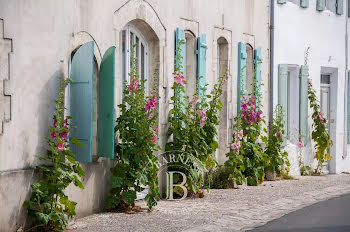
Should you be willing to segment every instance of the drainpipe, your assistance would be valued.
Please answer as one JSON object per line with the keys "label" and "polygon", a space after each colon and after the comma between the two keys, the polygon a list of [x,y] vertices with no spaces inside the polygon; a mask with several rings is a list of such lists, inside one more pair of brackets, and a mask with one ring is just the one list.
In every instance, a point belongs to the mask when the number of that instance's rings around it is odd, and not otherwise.
{"label": "drainpipe", "polygon": [[[348,17],[350,12],[349,11],[349,5],[346,9],[345,21],[346,21],[345,27],[346,25],[345,36],[345,75],[344,102],[344,138],[343,145],[344,143],[343,149],[343,153],[342,157],[344,160],[347,156],[347,94],[349,86],[348,85]],[[349,1],[346,3],[349,4]]]}
{"label": "drainpipe", "polygon": [[275,0],[271,0],[270,3],[270,28],[269,26],[270,34],[270,103],[269,122],[269,128],[271,128],[271,125],[273,117],[273,109],[274,105],[273,102],[274,93],[273,89],[274,85],[274,5]]}

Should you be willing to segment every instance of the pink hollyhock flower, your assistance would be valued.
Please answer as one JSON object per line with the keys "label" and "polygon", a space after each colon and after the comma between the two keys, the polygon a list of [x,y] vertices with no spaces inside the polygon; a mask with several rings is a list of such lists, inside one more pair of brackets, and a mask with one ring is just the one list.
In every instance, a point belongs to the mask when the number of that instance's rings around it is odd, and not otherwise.
{"label": "pink hollyhock flower", "polygon": [[280,131],[277,131],[275,134],[275,136],[279,139],[281,139],[281,135]]}
{"label": "pink hollyhock flower", "polygon": [[58,143],[57,146],[58,150],[60,151],[64,150],[64,143]]}
{"label": "pink hollyhock flower", "polygon": [[196,97],[194,97],[192,101],[192,104],[195,105],[199,102],[199,99]]}
{"label": "pink hollyhock flower", "polygon": [[233,143],[231,146],[232,150],[238,150],[239,149],[236,143]]}
{"label": "pink hollyhock flower", "polygon": [[298,144],[299,149],[300,148],[304,147],[304,142],[303,141],[299,141]]}
{"label": "pink hollyhock flower", "polygon": [[158,128],[156,128],[155,127],[154,132],[158,132]]}
{"label": "pink hollyhock flower", "polygon": [[154,144],[156,141],[156,137],[157,139],[156,135],[153,135],[152,139],[151,140]]}
{"label": "pink hollyhock flower", "polygon": [[312,79],[309,78],[308,81],[309,84],[312,85]]}
{"label": "pink hollyhock flower", "polygon": [[184,86],[185,82],[184,77],[181,73],[176,73],[175,80],[174,80],[176,84],[180,84],[180,85]]}
{"label": "pink hollyhock flower", "polygon": [[68,118],[66,118],[65,120],[65,124],[67,127],[68,123]]}
{"label": "pink hollyhock flower", "polygon": [[64,141],[68,140],[67,139],[68,133],[67,132],[63,132],[60,134],[60,138]]}
{"label": "pink hollyhock flower", "polygon": [[56,128],[57,128],[57,122],[58,121],[54,120],[53,127]]}
{"label": "pink hollyhock flower", "polygon": [[247,110],[247,105],[245,103],[241,103],[241,109],[245,111]]}
{"label": "pink hollyhock flower", "polygon": [[327,119],[325,123],[328,124],[328,120]]}
{"label": "pink hollyhock flower", "polygon": [[150,119],[152,119],[154,116],[153,112],[152,114],[151,112],[148,117]]}
{"label": "pink hollyhock flower", "polygon": [[321,121],[324,121],[325,119],[324,120],[323,115],[321,111],[320,113],[319,111],[318,116]]}
{"label": "pink hollyhock flower", "polygon": [[51,135],[51,137],[56,138],[54,137],[58,137],[57,136],[56,132],[52,132]]}

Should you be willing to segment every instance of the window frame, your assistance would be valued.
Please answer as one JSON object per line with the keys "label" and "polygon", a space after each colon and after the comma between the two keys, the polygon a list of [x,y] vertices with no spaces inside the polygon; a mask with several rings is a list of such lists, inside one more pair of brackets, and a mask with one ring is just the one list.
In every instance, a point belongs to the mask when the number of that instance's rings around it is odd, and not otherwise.
{"label": "window frame", "polygon": [[[143,34],[138,28],[131,24],[127,24],[120,32],[120,64],[121,72],[120,70],[121,79],[120,77],[121,87],[120,96],[121,102],[124,97],[124,83],[125,79],[130,84],[130,79],[129,75],[131,68],[130,62],[131,56],[131,51],[130,36],[133,32],[133,41],[136,41],[137,37],[139,40],[138,52],[140,58],[141,57],[141,44],[145,45],[144,46],[144,75],[143,79],[145,80],[145,93],[148,97],[149,93],[149,78],[150,80],[149,73],[149,43]],[[123,34],[125,31],[125,63],[123,64]],[[138,75],[142,80],[141,71],[141,58],[138,59]],[[125,78],[123,72],[125,69]]]}

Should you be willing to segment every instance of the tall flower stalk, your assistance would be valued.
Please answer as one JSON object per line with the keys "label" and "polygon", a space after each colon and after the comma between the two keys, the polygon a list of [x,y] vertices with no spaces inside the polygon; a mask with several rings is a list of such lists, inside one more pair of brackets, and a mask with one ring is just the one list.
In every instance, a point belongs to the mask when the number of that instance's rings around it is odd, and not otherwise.
{"label": "tall flower stalk", "polygon": [[116,209],[128,211],[135,211],[135,201],[137,197],[137,193],[143,191],[148,188],[146,199],[149,211],[155,206],[160,197],[158,185],[158,159],[155,153],[160,149],[157,145],[158,135],[158,115],[157,111],[159,98],[156,90],[157,84],[157,74],[154,78],[154,86],[151,95],[146,97],[145,86],[145,81],[139,77],[137,67],[137,61],[134,55],[135,46],[133,45],[130,78],[130,83],[125,83],[123,103],[119,105],[122,114],[117,118],[116,123],[115,131],[118,138],[115,143],[116,151],[116,165],[110,169],[112,174],[110,179],[111,189],[110,195],[107,199],[105,203],[107,209]]}

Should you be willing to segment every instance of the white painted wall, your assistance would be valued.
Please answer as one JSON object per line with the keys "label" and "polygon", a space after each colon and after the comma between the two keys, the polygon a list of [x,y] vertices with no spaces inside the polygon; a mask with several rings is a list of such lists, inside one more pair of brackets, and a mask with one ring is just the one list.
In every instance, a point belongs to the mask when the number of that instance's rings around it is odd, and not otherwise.
{"label": "white painted wall", "polygon": [[[346,1],[344,1],[344,15],[338,15],[327,10],[320,12],[316,10],[316,1],[309,1],[309,8],[302,8],[291,2],[282,5],[275,3],[275,44],[274,81],[274,105],[278,104],[278,64],[304,65],[304,57],[306,49],[310,46],[309,63],[309,74],[316,92],[320,95],[320,83],[321,67],[330,68],[336,71],[334,82],[337,86],[337,91],[333,91],[333,97],[336,102],[330,118],[331,125],[334,129],[333,136],[335,138],[334,145],[331,152],[332,158],[329,170],[333,173],[337,173],[350,170],[350,160],[349,156],[345,159],[342,158],[344,150],[344,105],[345,77],[345,54],[346,56],[345,41],[346,21],[348,20],[346,11],[347,7]],[[311,164],[314,156],[312,149],[312,143],[309,143],[303,150],[305,164]],[[287,149],[291,160],[297,160],[297,149],[296,144],[289,144]],[[309,108],[309,136],[311,137],[312,126],[311,112]],[[291,174],[297,174],[297,169]]]}
{"label": "white painted wall", "polygon": [[[261,47],[263,59],[262,70],[264,113],[268,116],[269,40],[269,0],[222,0],[218,1],[204,0],[106,0],[102,2],[97,0],[58,0],[54,1],[40,0],[0,0],[0,18],[4,20],[5,27],[4,36],[13,39],[13,51],[10,57],[10,69],[11,77],[9,90],[12,95],[12,120],[4,125],[4,132],[0,137],[0,203],[8,202],[8,194],[18,201],[11,200],[7,208],[0,207],[0,230],[13,230],[18,225],[23,225],[26,213],[21,206],[24,199],[28,197],[30,185],[34,179],[30,170],[38,163],[37,155],[45,154],[46,140],[54,109],[54,101],[57,96],[59,78],[67,75],[68,60],[71,53],[78,45],[91,40],[95,41],[95,55],[99,64],[103,53],[114,44],[119,52],[119,32],[130,20],[143,19],[152,29],[159,40],[160,70],[160,84],[159,91],[161,96],[160,113],[160,122],[161,146],[166,142],[166,125],[170,98],[172,93],[174,58],[174,40],[176,26],[186,30],[192,30],[197,36],[203,33],[207,34],[207,78],[210,91],[217,77],[217,65],[216,44],[219,37],[223,35],[230,44],[229,58],[230,76],[228,82],[229,119],[236,115],[237,63],[237,48],[238,42],[250,43],[254,48]],[[83,164],[87,174],[84,183],[87,187],[82,191],[70,187],[68,191],[72,199],[78,202],[77,211],[79,216],[103,210],[104,197],[108,194],[108,179],[109,167],[113,164],[109,160],[101,159],[90,164]],[[119,53],[116,57],[117,70],[116,78],[120,78]],[[19,179],[24,180],[17,185],[12,184]]]}

